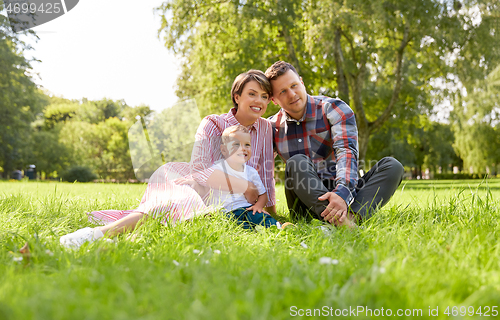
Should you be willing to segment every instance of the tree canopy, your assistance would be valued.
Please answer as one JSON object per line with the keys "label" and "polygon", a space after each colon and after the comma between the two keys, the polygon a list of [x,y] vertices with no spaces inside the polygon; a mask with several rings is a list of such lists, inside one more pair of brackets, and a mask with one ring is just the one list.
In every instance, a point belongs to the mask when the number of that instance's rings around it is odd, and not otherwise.
{"label": "tree canopy", "polygon": [[[369,137],[383,126],[390,117],[409,117],[428,112],[447,95],[447,91],[434,87],[431,80],[447,78],[451,74],[465,73],[469,77],[478,77],[494,60],[495,55],[485,48],[492,43],[497,27],[487,21],[497,6],[495,1],[390,0],[382,1],[350,0],[280,0],[276,1],[254,0],[211,1],[207,0],[168,0],[158,9],[163,19],[160,30],[166,45],[182,59],[182,71],[177,82],[177,95],[182,98],[196,98],[204,114],[225,112],[230,106],[230,86],[236,75],[252,68],[264,70],[277,60],[285,60],[293,64],[302,76],[309,93],[337,96],[349,103],[355,112],[359,130],[360,148],[360,159],[364,159],[368,146]],[[277,106],[270,106],[267,115],[276,112]]]}

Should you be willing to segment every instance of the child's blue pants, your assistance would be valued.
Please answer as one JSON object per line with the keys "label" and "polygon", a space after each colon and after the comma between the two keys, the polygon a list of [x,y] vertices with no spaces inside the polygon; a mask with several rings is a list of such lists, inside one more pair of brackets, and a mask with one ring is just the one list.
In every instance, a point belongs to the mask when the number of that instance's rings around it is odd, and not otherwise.
{"label": "child's blue pants", "polygon": [[277,224],[277,220],[267,214],[257,212],[253,215],[253,211],[247,211],[247,208],[237,208],[227,213],[228,216],[237,220],[237,223],[245,229],[251,229],[258,225],[264,226],[267,228]]}

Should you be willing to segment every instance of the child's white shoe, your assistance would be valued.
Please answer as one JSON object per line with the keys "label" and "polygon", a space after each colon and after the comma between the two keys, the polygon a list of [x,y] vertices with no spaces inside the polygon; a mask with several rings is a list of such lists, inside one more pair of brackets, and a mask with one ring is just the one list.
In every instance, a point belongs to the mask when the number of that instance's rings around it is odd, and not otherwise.
{"label": "child's white shoe", "polygon": [[73,248],[77,249],[86,242],[92,242],[104,236],[99,228],[95,228],[85,227],[87,228],[80,229],[72,233],[65,235],[60,238],[60,244],[68,248]]}

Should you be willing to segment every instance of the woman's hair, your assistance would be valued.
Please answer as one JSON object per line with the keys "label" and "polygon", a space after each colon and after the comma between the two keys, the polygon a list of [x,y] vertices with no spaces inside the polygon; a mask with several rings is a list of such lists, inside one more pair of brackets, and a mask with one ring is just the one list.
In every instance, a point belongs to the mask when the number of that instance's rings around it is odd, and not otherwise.
{"label": "woman's hair", "polygon": [[287,72],[287,71],[291,70],[300,77],[300,76],[294,67],[289,63],[282,61],[277,61],[271,66],[266,70],[265,75],[269,80],[270,81],[275,80],[280,76]]}
{"label": "woman's hair", "polygon": [[237,132],[250,133],[250,130],[246,127],[242,125],[234,125],[229,127],[224,130],[221,137],[222,141],[222,144],[226,145],[229,141],[230,143],[230,135],[235,133]]}
{"label": "woman's hair", "polygon": [[238,75],[234,81],[232,87],[231,92],[231,96],[233,104],[236,109],[238,108],[238,104],[236,103],[235,96],[237,94],[241,96],[245,85],[250,81],[255,80],[265,92],[269,94],[270,98],[272,95],[272,90],[270,82],[262,71],[253,69],[246,72]]}

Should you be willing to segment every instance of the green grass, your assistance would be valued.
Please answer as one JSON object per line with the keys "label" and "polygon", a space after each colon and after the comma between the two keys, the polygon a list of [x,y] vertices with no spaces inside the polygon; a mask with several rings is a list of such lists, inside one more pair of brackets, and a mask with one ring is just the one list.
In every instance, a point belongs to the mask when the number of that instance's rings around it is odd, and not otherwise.
{"label": "green grass", "polygon": [[[439,308],[439,318],[449,318],[444,313],[447,306],[482,308],[500,306],[500,247],[498,243],[500,210],[500,180],[471,181],[404,181],[389,204],[358,230],[333,229],[329,232],[322,231],[320,222],[299,223],[296,229],[245,231],[220,215],[166,227],[150,220],[135,232],[139,235],[134,242],[122,236],[113,243],[102,241],[84,246],[76,251],[66,250],[59,246],[59,236],[89,225],[85,213],[96,209],[128,209],[137,206],[144,190],[145,185],[131,185],[0,182],[0,319],[289,319],[297,309],[355,309],[359,306],[385,312],[390,308],[394,316],[398,309],[421,309],[423,318],[429,318],[429,309]],[[30,246],[31,259],[19,261],[19,250],[27,240]],[[283,220],[287,220],[283,191],[280,187],[278,207]],[[338,260],[338,264],[319,264],[322,256]],[[346,318],[366,318],[366,313],[360,313]]]}

